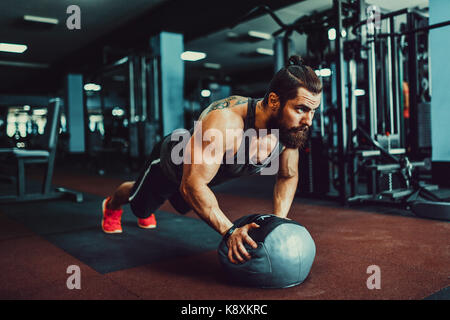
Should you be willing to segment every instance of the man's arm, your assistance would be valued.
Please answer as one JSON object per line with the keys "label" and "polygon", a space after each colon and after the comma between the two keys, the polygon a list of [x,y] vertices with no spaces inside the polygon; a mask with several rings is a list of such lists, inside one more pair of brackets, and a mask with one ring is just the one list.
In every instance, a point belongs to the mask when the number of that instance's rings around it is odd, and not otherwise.
{"label": "man's arm", "polygon": [[[208,183],[212,180],[217,173],[226,150],[230,143],[226,134],[226,129],[242,129],[242,118],[234,113],[226,110],[221,111],[213,111],[201,123],[201,133],[199,128],[194,130],[194,133],[187,145],[184,164],[182,181],[180,187],[180,191],[184,198],[198,215],[202,219],[209,225],[223,236],[233,225],[220,208],[217,200],[212,190],[208,187]],[[243,257],[250,259],[249,255],[243,244],[244,241],[256,249],[257,245],[248,235],[248,230],[259,226],[255,225],[247,225],[241,228],[237,228],[228,239],[229,252],[228,256],[231,262],[237,263],[234,257],[241,262],[245,261]],[[217,138],[211,138],[211,141],[204,141],[204,137],[208,132],[209,129],[213,129],[222,134],[223,139]]]}
{"label": "man's arm", "polygon": [[282,218],[286,218],[290,209],[298,184],[298,173],[299,153],[298,149],[285,148],[280,155],[280,166],[274,188],[274,214]]}

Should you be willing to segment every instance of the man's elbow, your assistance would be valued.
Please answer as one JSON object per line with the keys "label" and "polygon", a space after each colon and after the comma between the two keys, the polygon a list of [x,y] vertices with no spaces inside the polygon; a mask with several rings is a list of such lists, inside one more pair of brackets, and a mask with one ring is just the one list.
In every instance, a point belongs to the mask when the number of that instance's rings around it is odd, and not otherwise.
{"label": "man's elbow", "polygon": [[180,194],[186,199],[188,194],[190,193],[190,187],[187,182],[182,182],[180,185],[179,190]]}
{"label": "man's elbow", "polygon": [[298,178],[299,174],[298,166],[288,165],[287,166],[281,167],[278,172],[277,175],[278,179],[282,179],[286,180]]}
{"label": "man's elbow", "polygon": [[186,198],[195,191],[198,187],[198,183],[194,182],[196,181],[188,180],[182,180],[181,184],[180,185],[179,190],[181,194],[184,198]]}
{"label": "man's elbow", "polygon": [[279,180],[298,180],[299,176],[298,172],[290,172],[288,173],[278,173],[277,178]]}

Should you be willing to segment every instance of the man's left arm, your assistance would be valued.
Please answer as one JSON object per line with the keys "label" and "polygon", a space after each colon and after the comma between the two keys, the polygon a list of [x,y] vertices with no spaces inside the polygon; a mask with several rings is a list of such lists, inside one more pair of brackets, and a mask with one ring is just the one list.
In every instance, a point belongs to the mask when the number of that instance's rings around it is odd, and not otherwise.
{"label": "man's left arm", "polygon": [[279,159],[280,167],[277,175],[277,179],[274,188],[274,214],[280,217],[286,218],[290,209],[298,184],[298,173],[299,153],[298,149],[285,148],[282,152]]}

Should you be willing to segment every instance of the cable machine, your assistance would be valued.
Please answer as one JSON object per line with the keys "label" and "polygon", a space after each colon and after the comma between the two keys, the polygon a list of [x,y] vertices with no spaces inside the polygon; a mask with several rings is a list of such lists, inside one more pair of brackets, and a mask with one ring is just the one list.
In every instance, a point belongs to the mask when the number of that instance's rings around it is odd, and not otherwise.
{"label": "cable machine", "polygon": [[[384,202],[410,208],[417,216],[448,220],[450,216],[450,204],[445,202],[434,193],[439,188],[421,181],[419,174],[426,166],[427,147],[422,134],[426,124],[420,123],[418,115],[425,98],[429,96],[427,82],[417,79],[427,79],[427,45],[422,34],[428,30],[448,25],[450,21],[430,26],[422,13],[412,9],[405,9],[393,12],[381,13],[361,0],[334,0],[332,9],[303,16],[289,25],[284,24],[268,6],[258,6],[242,19],[247,19],[259,13],[268,13],[281,28],[272,34],[276,37],[283,33],[282,41],[276,40],[275,46],[276,60],[276,71],[285,64],[292,51],[290,36],[295,32],[313,38],[307,43],[319,45],[314,51],[320,58],[307,57],[319,67],[328,66],[333,70],[330,82],[324,80],[324,104],[320,109],[315,138],[311,137],[309,155],[303,158],[300,171],[304,171],[303,178],[309,182],[299,188],[322,197],[328,194],[344,205],[366,202]],[[328,44],[317,43],[330,28],[334,28],[337,37]],[[325,167],[330,169],[329,179],[323,179]],[[314,174],[314,167],[319,165],[321,174]],[[328,165],[312,159],[325,159]],[[327,49],[328,54],[319,54]]]}

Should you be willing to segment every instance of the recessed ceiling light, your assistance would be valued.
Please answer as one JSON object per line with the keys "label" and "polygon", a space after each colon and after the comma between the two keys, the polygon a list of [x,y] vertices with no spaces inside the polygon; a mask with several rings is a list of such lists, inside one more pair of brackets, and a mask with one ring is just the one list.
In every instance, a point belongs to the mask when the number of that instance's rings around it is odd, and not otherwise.
{"label": "recessed ceiling light", "polygon": [[332,28],[328,30],[328,36],[329,40],[333,41],[334,40],[336,39],[336,29],[334,28]]}
{"label": "recessed ceiling light", "polygon": [[181,59],[187,61],[197,61],[206,58],[206,54],[202,52],[188,51],[186,51],[181,54]]}
{"label": "recessed ceiling light", "polygon": [[101,90],[101,86],[97,84],[92,83],[88,83],[84,85],[84,90],[87,91],[99,91]]}
{"label": "recessed ceiling light", "polygon": [[20,62],[14,61],[10,61],[0,60],[0,65],[14,67],[34,68],[40,68],[42,69],[49,68],[49,64],[33,63]]}
{"label": "recessed ceiling light", "polygon": [[26,21],[31,22],[43,23],[57,25],[59,22],[59,20],[54,18],[41,17],[37,16],[29,15],[24,15],[23,19]]}
{"label": "recessed ceiling light", "polygon": [[112,115],[114,116],[121,117],[125,115],[125,111],[123,109],[119,107],[116,107],[112,109]]}
{"label": "recessed ceiling light", "polygon": [[315,71],[316,75],[319,76],[323,77],[327,77],[331,76],[332,72],[331,69],[327,68],[322,68],[324,69],[316,70]]}
{"label": "recessed ceiling light", "polygon": [[270,49],[262,48],[257,48],[256,51],[259,54],[273,56],[274,54],[274,50]]}
{"label": "recessed ceiling light", "polygon": [[204,97],[210,97],[211,95],[211,91],[206,89],[205,89],[201,91],[201,96]]}
{"label": "recessed ceiling light", "polygon": [[216,63],[205,63],[203,64],[205,68],[214,69],[220,69],[221,67],[221,65]]}
{"label": "recessed ceiling light", "polygon": [[42,116],[47,114],[47,110],[45,109],[34,109],[33,112],[33,114],[38,116]]}
{"label": "recessed ceiling light", "polygon": [[6,52],[17,53],[22,53],[26,51],[27,50],[27,46],[25,45],[16,44],[6,43],[0,43],[0,51]]}
{"label": "recessed ceiling light", "polygon": [[270,40],[272,37],[272,35],[271,34],[257,31],[250,30],[248,33],[249,36],[257,38],[266,40]]}

